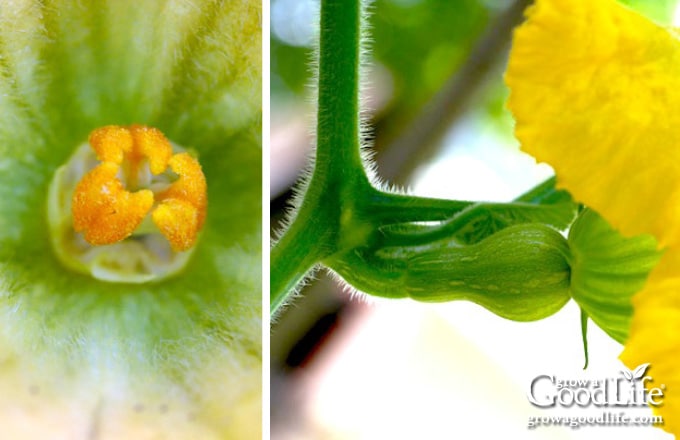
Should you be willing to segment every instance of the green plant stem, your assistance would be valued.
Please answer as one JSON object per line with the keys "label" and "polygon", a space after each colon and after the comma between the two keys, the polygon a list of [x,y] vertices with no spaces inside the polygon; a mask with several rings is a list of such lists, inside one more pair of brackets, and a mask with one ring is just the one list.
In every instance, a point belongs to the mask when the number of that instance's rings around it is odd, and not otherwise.
{"label": "green plant stem", "polygon": [[312,180],[316,185],[335,183],[339,186],[351,185],[354,179],[363,180],[369,187],[360,154],[359,122],[359,100],[360,30],[361,8],[359,0],[324,0],[321,4],[321,13],[319,59],[317,138],[316,162]]}
{"label": "green plant stem", "polygon": [[[487,233],[492,234],[497,230],[515,223],[539,222],[564,227],[574,218],[576,211],[575,206],[571,204],[543,205],[513,202],[515,203],[480,203],[460,213],[451,219],[429,227],[408,228],[394,231],[385,230],[385,244],[415,246],[455,237],[460,230],[476,222],[493,220],[495,224]],[[481,231],[482,225],[478,225],[473,228]]]}
{"label": "green plant stem", "polygon": [[[313,228],[296,227],[288,230],[278,243],[272,249],[270,255],[270,313],[274,313],[283,305],[290,294],[294,293],[296,288],[302,281],[308,272],[314,267],[320,256],[312,251],[322,249],[308,245],[316,240],[316,232]],[[293,226],[301,225],[303,223],[299,222]]]}
{"label": "green plant stem", "polygon": [[562,200],[563,194],[554,190],[554,181],[549,180],[524,196],[523,202],[507,206],[481,206],[460,218],[454,216],[473,206],[473,202],[433,199],[386,193],[374,188],[368,179],[361,156],[359,108],[359,70],[360,64],[361,6],[360,0],[322,0],[319,55],[317,141],[314,169],[307,184],[298,209],[288,228],[270,252],[270,310],[273,315],[283,306],[310,270],[320,263],[332,266],[342,256],[391,237],[381,227],[397,224],[418,227],[414,222],[446,222],[440,225],[420,231],[409,229],[403,237],[397,232],[392,239],[403,239],[412,244],[414,239],[423,239],[427,242],[453,232],[470,217],[481,216],[482,222],[494,214],[493,209],[503,212],[513,209],[506,226],[512,224],[517,216],[528,216],[528,220],[545,220],[545,215],[537,215],[552,208],[534,205]]}
{"label": "green plant stem", "polygon": [[515,199],[515,202],[521,202],[537,204],[574,203],[569,193],[563,190],[556,189],[556,178],[553,176],[544,181]]}
{"label": "green plant stem", "polygon": [[[374,193],[364,169],[360,151],[359,118],[359,85],[361,4],[359,0],[321,0],[321,14],[319,56],[317,142],[314,169],[299,209],[290,226],[271,251],[270,309],[273,315],[284,304],[296,286],[316,263],[337,250],[341,228],[352,231],[361,214],[355,207],[356,203],[355,196]],[[361,235],[356,235],[349,241],[361,240]]]}
{"label": "green plant stem", "polygon": [[475,202],[420,197],[376,191],[370,199],[371,212],[373,212],[373,218],[379,221],[381,225],[400,223],[426,221],[441,221],[449,219],[464,209],[475,204]]}
{"label": "green plant stem", "polygon": [[589,357],[587,335],[588,315],[582,308],[580,311],[580,319],[582,340],[585,359],[583,370],[587,369],[589,362]]}

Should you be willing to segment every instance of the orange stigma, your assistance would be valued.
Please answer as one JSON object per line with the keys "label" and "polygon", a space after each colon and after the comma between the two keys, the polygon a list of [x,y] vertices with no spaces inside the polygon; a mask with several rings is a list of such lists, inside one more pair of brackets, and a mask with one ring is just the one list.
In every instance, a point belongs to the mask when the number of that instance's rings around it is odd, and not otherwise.
{"label": "orange stigma", "polygon": [[[90,145],[102,163],[84,175],[75,188],[72,199],[73,226],[76,232],[82,232],[86,241],[93,245],[104,245],[116,243],[130,237],[139,227],[150,212],[152,220],[167,239],[174,251],[186,251],[193,247],[204,222],[207,208],[207,184],[200,165],[197,160],[186,153],[173,154],[172,145],[160,131],[151,127],[136,125],[126,127],[110,125],[96,129],[89,136]],[[172,182],[158,190],[152,190],[153,177],[168,172],[168,167],[180,178]],[[164,186],[156,182],[155,187]]]}

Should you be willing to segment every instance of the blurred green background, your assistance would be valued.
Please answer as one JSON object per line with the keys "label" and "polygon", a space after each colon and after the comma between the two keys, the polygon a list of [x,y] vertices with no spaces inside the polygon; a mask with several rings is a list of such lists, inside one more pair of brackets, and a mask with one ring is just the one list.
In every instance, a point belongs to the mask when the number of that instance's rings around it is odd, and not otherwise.
{"label": "blurred green background", "polygon": [[[507,8],[513,2],[506,0],[376,0],[369,8],[370,38],[370,59],[388,68],[394,78],[395,86],[389,115],[400,115],[405,119],[415,114],[427,99],[435,93],[449,76],[465,59],[471,46],[494,15]],[[308,94],[307,86],[311,77],[312,48],[317,26],[314,22],[319,6],[318,0],[271,0],[271,97],[273,105],[289,99],[305,99]],[[620,2],[628,5],[660,23],[669,23],[677,2],[672,0],[628,0]],[[497,99],[497,110],[503,100]]]}
{"label": "blurred green background", "polygon": [[[482,63],[465,74],[468,81],[477,83],[470,85],[470,93],[474,94],[449,105],[443,112],[448,119],[440,121],[438,129],[443,130],[456,122],[472,100],[476,110],[482,109],[492,124],[500,123],[507,134],[511,123],[504,105],[507,94],[501,78],[511,34],[504,30],[493,36],[493,28],[513,4],[529,4],[531,1],[491,0],[375,0],[369,7],[369,41],[366,52],[366,92],[363,99],[369,111],[369,129],[367,135],[378,152],[377,161],[381,163],[381,152],[397,143],[429,108],[438,99],[452,95],[446,88],[461,68],[473,58]],[[280,125],[284,127],[293,114],[305,119],[306,129],[312,126],[313,106],[308,105],[312,100],[313,49],[317,25],[319,0],[271,0],[271,15],[271,113],[275,136]],[[667,24],[671,21],[677,2],[673,0],[627,0],[623,2],[659,22]],[[408,170],[390,163],[385,165],[382,176],[401,184],[408,184]],[[293,179],[289,176],[283,183],[272,183],[278,188],[272,188],[274,197],[281,194]],[[472,50],[485,36],[491,38],[488,46]],[[424,160],[432,157],[408,157],[403,160]],[[442,118],[442,112],[435,112],[430,117]],[[423,141],[436,144],[439,137]],[[466,88],[464,80],[457,88]],[[428,145],[435,150],[438,145]]]}
{"label": "blurred green background", "polygon": [[[493,19],[513,4],[511,0],[377,0],[369,6],[370,40],[366,58],[367,64],[379,69],[390,83],[389,97],[372,120],[378,142],[398,135],[401,128],[412,120],[466,60],[472,47]],[[315,21],[319,6],[318,0],[271,0],[271,85],[272,116],[290,101],[310,99],[314,39],[317,25]],[[661,23],[669,23],[677,2],[671,0],[628,0],[623,2]],[[505,91],[498,77],[489,86],[490,90],[479,104],[485,106],[490,116],[502,116]]]}

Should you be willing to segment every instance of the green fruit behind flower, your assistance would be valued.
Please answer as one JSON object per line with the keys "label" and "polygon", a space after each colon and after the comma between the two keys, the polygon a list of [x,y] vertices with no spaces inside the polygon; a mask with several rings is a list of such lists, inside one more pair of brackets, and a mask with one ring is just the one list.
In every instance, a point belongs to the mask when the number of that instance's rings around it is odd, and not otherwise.
{"label": "green fruit behind flower", "polygon": [[428,245],[406,246],[391,246],[357,252],[351,251],[332,260],[329,265],[351,285],[371,295],[393,298],[409,297],[421,302],[441,302],[457,300],[468,300],[480,305],[501,317],[518,321],[531,321],[548,317],[560,310],[569,301],[569,266],[567,261],[569,250],[565,239],[555,229],[536,223],[528,223],[507,227],[472,245],[462,245],[454,240],[441,240]]}
{"label": "green fruit behind flower", "polygon": [[[36,431],[46,415],[66,413],[66,408],[81,406],[82,424],[100,417],[102,437],[132,436],[138,426],[155,435],[198,432],[198,438],[259,438],[261,355],[261,237],[261,140],[260,136],[261,44],[260,3],[251,1],[114,1],[104,2],[6,2],[0,5],[0,175],[0,368],[7,403],[34,420]],[[47,187],[55,170],[62,165],[93,128],[104,125],[140,123],[160,128],[172,141],[196,151],[208,183],[208,218],[192,259],[181,274],[163,282],[142,285],[110,284],[71,272],[59,263],[50,248],[46,214]],[[5,432],[13,433],[17,425],[8,424]],[[29,390],[41,390],[32,401]]]}

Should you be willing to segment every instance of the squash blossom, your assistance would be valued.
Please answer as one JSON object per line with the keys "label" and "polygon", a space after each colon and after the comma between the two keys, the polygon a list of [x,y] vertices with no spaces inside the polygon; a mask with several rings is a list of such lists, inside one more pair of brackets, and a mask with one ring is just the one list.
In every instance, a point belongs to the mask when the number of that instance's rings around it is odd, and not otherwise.
{"label": "squash blossom", "polygon": [[511,92],[509,106],[516,119],[516,134],[524,151],[553,166],[560,186],[569,190],[576,199],[597,211],[613,226],[625,235],[652,234],[664,253],[643,287],[632,299],[634,311],[629,334],[621,359],[630,368],[649,362],[654,387],[666,384],[663,404],[653,409],[664,418],[664,429],[674,434],[680,433],[680,378],[676,359],[680,351],[680,192],[680,73],[680,40],[675,29],[663,28],[612,0],[539,0],[527,11],[527,21],[516,31],[506,77]]}
{"label": "squash blossom", "polygon": [[261,9],[259,0],[112,0],[106,1],[16,0],[0,2],[0,423],[3,438],[156,438],[245,439],[261,437]]}

